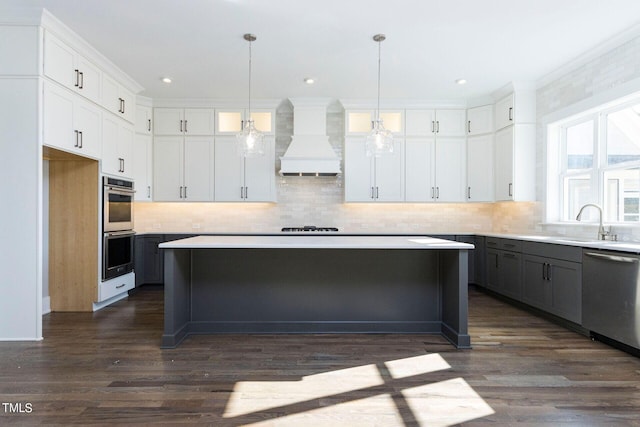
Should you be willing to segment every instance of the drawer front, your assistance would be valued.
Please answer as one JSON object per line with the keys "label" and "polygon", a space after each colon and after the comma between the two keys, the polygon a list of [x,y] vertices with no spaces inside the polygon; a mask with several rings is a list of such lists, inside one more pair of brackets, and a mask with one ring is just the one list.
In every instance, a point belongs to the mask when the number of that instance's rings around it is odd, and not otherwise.
{"label": "drawer front", "polygon": [[582,263],[582,249],[581,247],[550,243],[542,243],[525,241],[523,244],[523,252],[527,254],[568,261]]}
{"label": "drawer front", "polygon": [[130,290],[135,287],[135,273],[128,273],[128,274],[111,279],[107,281],[101,282],[99,285],[99,291],[98,293],[99,299],[98,303],[106,300],[117,295]]}
{"label": "drawer front", "polygon": [[522,241],[511,239],[500,238],[492,237],[486,237],[486,246],[487,248],[504,250],[508,251],[517,252],[522,252]]}

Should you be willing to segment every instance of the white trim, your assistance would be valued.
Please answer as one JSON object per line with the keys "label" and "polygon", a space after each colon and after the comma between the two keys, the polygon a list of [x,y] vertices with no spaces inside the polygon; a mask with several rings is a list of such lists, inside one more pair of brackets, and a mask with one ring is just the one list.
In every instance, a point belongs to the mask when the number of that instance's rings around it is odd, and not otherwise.
{"label": "white trim", "polygon": [[636,24],[622,32],[604,41],[593,47],[546,75],[536,81],[536,89],[539,89],[559,79],[569,73],[583,66],[589,62],[632,40],[637,37],[640,37],[640,24]]}
{"label": "white trim", "polygon": [[50,296],[45,296],[47,297],[43,297],[42,302],[42,315],[45,315],[51,313],[50,298]]}
{"label": "white trim", "polygon": [[[217,109],[224,108],[243,109],[247,108],[247,104],[246,99],[226,99],[204,98],[153,98],[153,107],[170,108],[206,108]],[[257,109],[275,109],[280,105],[289,99],[252,99],[251,104],[252,110]]]}
{"label": "white trim", "polygon": [[129,296],[128,291],[126,291],[122,293],[103,301],[99,302],[94,302],[93,305],[93,310],[94,312],[99,310],[116,302],[126,298]]}
{"label": "white trim", "polygon": [[[422,100],[400,99],[386,99],[381,101],[380,110],[401,109],[467,109],[467,100]],[[372,98],[373,99],[341,99],[340,102],[345,109],[376,109],[376,100]]]}

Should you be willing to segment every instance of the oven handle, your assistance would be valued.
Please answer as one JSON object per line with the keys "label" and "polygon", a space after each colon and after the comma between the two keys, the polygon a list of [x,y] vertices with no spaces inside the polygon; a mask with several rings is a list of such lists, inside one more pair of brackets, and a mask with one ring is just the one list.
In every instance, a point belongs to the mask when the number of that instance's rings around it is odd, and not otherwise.
{"label": "oven handle", "polygon": [[126,195],[135,193],[135,190],[126,188],[119,187],[105,186],[105,189],[111,192],[113,192],[119,194],[124,194]]}
{"label": "oven handle", "polygon": [[136,234],[135,231],[125,230],[127,231],[123,231],[109,232],[105,233],[106,237],[119,237],[123,236],[134,235]]}

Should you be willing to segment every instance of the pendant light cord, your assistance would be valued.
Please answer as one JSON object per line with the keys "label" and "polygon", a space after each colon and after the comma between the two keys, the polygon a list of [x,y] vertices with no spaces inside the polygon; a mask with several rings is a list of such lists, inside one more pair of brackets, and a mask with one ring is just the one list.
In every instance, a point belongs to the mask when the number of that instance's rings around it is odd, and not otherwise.
{"label": "pendant light cord", "polygon": [[252,119],[251,118],[251,79],[252,73],[251,75],[252,65],[252,42],[253,41],[249,40],[249,88],[248,92],[249,96],[248,105],[248,120]]}
{"label": "pendant light cord", "polygon": [[377,93],[377,103],[376,120],[376,124],[379,120],[380,110],[380,92],[381,70],[381,44],[382,40],[379,40],[378,43],[379,52],[378,53],[378,72]]}

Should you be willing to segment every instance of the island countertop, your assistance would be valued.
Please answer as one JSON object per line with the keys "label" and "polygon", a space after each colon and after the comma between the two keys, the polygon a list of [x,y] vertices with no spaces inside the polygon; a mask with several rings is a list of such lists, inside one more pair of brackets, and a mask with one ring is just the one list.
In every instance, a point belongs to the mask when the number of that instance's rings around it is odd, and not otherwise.
{"label": "island countertop", "polygon": [[449,249],[455,250],[474,249],[472,244],[457,242],[425,236],[364,236],[342,235],[297,235],[246,235],[230,236],[202,235],[163,243],[158,246],[163,249],[213,249],[217,248],[226,249],[235,248],[248,249],[252,248],[323,249],[428,249],[442,250]]}

